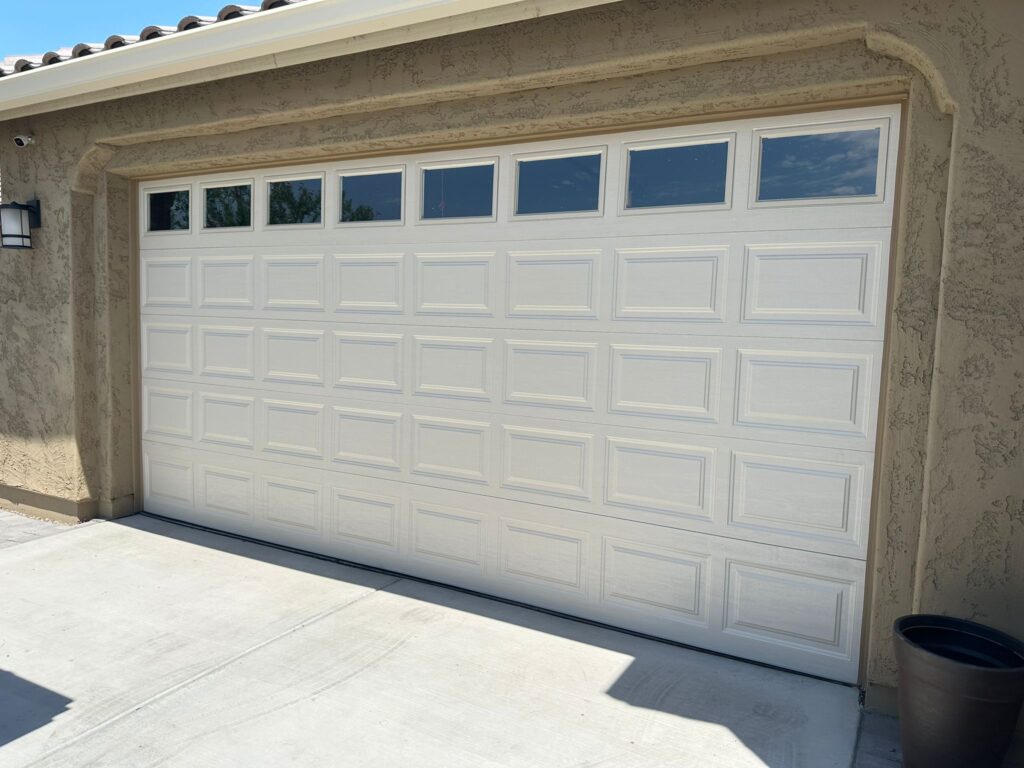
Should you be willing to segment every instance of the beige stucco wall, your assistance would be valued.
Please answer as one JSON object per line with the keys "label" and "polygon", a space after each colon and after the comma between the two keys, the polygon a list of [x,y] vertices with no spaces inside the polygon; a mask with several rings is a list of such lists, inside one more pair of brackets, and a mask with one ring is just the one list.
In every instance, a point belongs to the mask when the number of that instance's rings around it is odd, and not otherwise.
{"label": "beige stucco wall", "polygon": [[[135,437],[132,179],[249,166],[632,125],[700,120],[742,111],[792,109],[849,99],[905,99],[907,114],[873,537],[864,680],[884,687],[895,683],[888,627],[896,616],[915,609],[973,617],[1024,636],[1024,212],[1024,5],[1016,0],[824,0],[683,2],[630,0],[598,9],[48,114],[0,124],[0,168],[5,198],[41,197],[46,221],[32,252],[0,252],[0,499],[30,492],[85,503],[82,513],[116,514],[134,509]],[[8,140],[15,133],[34,133],[36,146],[18,152]]]}

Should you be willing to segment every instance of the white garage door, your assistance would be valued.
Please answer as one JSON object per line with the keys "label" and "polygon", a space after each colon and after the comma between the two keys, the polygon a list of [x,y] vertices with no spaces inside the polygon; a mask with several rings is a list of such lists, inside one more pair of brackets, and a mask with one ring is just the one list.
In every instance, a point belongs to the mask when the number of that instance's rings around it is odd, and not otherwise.
{"label": "white garage door", "polygon": [[145,509],[152,512],[503,596],[723,652],[850,682],[857,676],[895,177],[899,108],[879,107],[175,180],[141,186],[141,343]]}

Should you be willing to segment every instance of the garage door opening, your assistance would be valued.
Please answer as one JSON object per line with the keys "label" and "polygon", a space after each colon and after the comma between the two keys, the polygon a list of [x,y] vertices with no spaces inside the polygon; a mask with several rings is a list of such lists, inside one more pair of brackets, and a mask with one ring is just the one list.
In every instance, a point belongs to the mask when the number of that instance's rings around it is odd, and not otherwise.
{"label": "garage door opening", "polygon": [[491,147],[166,180],[139,186],[143,508],[153,513],[484,592],[717,651],[847,682],[857,680],[895,185],[900,108],[883,106]]}

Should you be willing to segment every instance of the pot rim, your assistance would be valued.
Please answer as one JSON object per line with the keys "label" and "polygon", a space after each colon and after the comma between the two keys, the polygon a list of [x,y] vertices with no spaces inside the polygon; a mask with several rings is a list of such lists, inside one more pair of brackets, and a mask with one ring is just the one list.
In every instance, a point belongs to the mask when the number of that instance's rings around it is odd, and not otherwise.
{"label": "pot rim", "polygon": [[[896,619],[893,624],[894,635],[909,646],[926,653],[929,657],[958,668],[968,668],[981,671],[988,674],[1020,674],[1024,669],[1024,642],[998,629],[974,621],[938,614],[908,614]],[[912,640],[905,634],[905,630],[916,627],[930,627],[940,629],[952,629],[975,630],[971,633],[987,641],[1004,645],[1020,659],[1020,664],[1012,667],[998,667],[986,666],[953,659],[938,653]]]}

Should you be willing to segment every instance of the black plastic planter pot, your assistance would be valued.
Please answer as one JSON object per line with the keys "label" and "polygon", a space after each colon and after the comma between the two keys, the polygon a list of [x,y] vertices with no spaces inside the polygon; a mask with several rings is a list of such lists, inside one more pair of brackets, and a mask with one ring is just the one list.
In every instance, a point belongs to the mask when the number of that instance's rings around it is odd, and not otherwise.
{"label": "black plastic planter pot", "polygon": [[904,768],[999,768],[1011,743],[1024,696],[1024,643],[1004,633],[974,622],[935,615],[910,615],[899,619],[894,623],[895,650],[899,673],[898,689]]}

